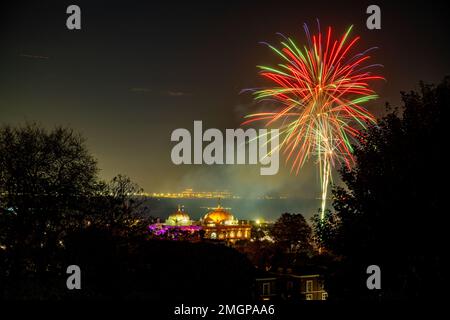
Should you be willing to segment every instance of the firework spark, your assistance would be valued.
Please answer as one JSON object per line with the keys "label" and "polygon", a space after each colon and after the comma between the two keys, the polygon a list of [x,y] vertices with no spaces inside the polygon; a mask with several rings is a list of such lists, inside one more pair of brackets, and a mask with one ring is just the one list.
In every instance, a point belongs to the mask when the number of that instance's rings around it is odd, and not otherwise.
{"label": "firework spark", "polygon": [[350,54],[361,37],[349,38],[353,25],[341,37],[336,39],[330,26],[324,35],[319,30],[317,34],[311,35],[305,23],[304,27],[307,38],[307,45],[301,48],[290,38],[283,37],[280,48],[267,44],[282,61],[277,67],[258,66],[261,75],[272,83],[271,87],[255,90],[253,94],[256,101],[270,100],[275,110],[271,112],[258,113],[247,115],[243,125],[257,121],[264,121],[267,126],[278,124],[282,138],[280,147],[287,156],[286,162],[292,162],[291,171],[298,175],[299,170],[310,157],[315,157],[319,170],[321,185],[321,217],[323,218],[329,185],[331,181],[331,170],[337,162],[344,163],[349,167],[354,163],[352,144],[360,133],[359,128],[365,128],[366,124],[375,122],[374,117],[361,105],[378,97],[369,85],[370,81],[384,78],[370,72],[370,68],[381,65],[367,64],[370,58],[368,54],[374,47],[358,54]]}

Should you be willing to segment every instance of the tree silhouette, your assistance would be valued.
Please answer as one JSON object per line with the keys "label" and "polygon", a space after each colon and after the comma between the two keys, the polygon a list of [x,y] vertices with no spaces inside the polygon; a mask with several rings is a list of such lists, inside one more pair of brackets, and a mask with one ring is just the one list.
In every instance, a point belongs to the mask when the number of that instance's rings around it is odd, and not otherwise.
{"label": "tree silhouette", "polygon": [[311,249],[311,229],[304,217],[300,214],[283,213],[279,219],[272,225],[271,233],[277,245],[284,250],[290,253],[305,252],[309,252]]}
{"label": "tree silhouette", "polygon": [[120,174],[112,179],[109,183],[102,183],[97,196],[91,197],[90,210],[90,214],[85,216],[85,221],[89,221],[89,225],[96,225],[97,227],[114,229],[117,232],[121,232],[127,234],[133,234],[137,232],[146,232],[148,225],[154,220],[148,213],[148,208],[145,204],[145,198],[142,194],[143,190],[127,176]]}
{"label": "tree silhouette", "polygon": [[12,263],[10,270],[14,272],[31,269],[37,272],[42,272],[48,269],[49,260],[58,250],[61,234],[71,226],[84,211],[83,204],[85,199],[94,193],[97,188],[97,165],[95,160],[88,152],[81,136],[66,128],[58,127],[50,131],[44,129],[35,124],[28,124],[21,127],[14,128],[7,126],[0,128],[0,242],[7,254],[6,261]]}
{"label": "tree silhouette", "polygon": [[[439,298],[443,291],[444,276],[443,261],[445,251],[444,242],[446,227],[443,222],[445,191],[444,173],[447,167],[445,130],[447,125],[444,121],[446,112],[450,106],[450,78],[446,77],[438,87],[421,83],[419,92],[402,93],[403,108],[392,110],[375,125],[370,127],[355,150],[356,165],[352,170],[342,169],[341,176],[347,188],[339,187],[334,189],[334,212],[328,215],[329,220],[320,225],[316,222],[316,226],[325,247],[344,258],[340,271],[334,277],[335,297],[343,297],[347,294],[365,298]],[[383,290],[379,292],[369,292],[365,286],[366,268],[372,264],[380,265],[383,275]]]}

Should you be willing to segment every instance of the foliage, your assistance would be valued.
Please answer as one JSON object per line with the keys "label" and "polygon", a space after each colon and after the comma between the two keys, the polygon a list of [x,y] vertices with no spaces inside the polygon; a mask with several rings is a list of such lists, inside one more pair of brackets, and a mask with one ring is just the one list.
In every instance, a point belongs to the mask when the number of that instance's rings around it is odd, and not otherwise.
{"label": "foliage", "polygon": [[322,244],[336,254],[346,258],[341,272],[347,272],[345,284],[334,286],[338,288],[335,295],[345,299],[345,290],[361,297],[369,297],[364,281],[351,281],[357,277],[365,278],[364,272],[367,265],[378,264],[383,272],[383,290],[380,298],[430,298],[429,292],[433,292],[433,297],[440,296],[444,279],[443,255],[446,250],[444,238],[446,227],[442,222],[445,213],[444,202],[445,197],[444,178],[446,156],[445,151],[446,140],[444,116],[450,105],[450,78],[446,77],[438,87],[421,83],[419,92],[401,93],[404,106],[400,109],[393,109],[361,137],[361,143],[355,147],[356,166],[350,170],[345,168],[341,170],[342,179],[346,187],[336,187],[333,192],[335,213],[331,214],[332,221],[325,220],[325,225],[316,224],[316,230],[321,232]]}
{"label": "foliage", "polygon": [[311,244],[311,229],[304,217],[300,214],[283,213],[280,218],[276,221],[272,227],[271,232],[275,242],[282,248],[288,252],[308,252],[312,249]]}
{"label": "foliage", "polygon": [[[39,290],[39,285],[42,281],[51,283],[65,272],[67,251],[65,242],[71,235],[91,228],[102,229],[107,233],[125,236],[141,236],[151,217],[139,196],[141,189],[127,177],[119,175],[107,184],[98,178],[97,162],[88,151],[84,140],[81,136],[70,129],[62,127],[47,130],[36,124],[27,124],[19,127],[4,126],[0,128],[0,282],[1,294],[34,297],[33,288],[36,288],[36,295],[44,295],[45,289]],[[52,295],[51,291],[46,293],[47,297]],[[10,292],[11,287],[15,293]],[[25,292],[20,292],[21,287]]]}

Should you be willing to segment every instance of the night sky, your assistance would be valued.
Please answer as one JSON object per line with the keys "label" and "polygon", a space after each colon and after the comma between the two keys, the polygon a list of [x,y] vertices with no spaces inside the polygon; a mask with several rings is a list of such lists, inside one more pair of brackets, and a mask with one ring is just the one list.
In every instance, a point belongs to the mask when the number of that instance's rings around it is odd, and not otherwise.
{"label": "night sky", "polygon": [[[290,176],[281,158],[279,175],[260,177],[258,166],[174,166],[170,158],[170,133],[177,128],[192,129],[194,120],[202,120],[205,128],[238,128],[244,115],[255,109],[251,94],[240,94],[241,89],[263,86],[265,82],[258,77],[256,65],[273,65],[277,60],[271,51],[259,42],[278,43],[277,31],[293,37],[301,44],[305,41],[302,25],[305,21],[313,31],[318,17],[323,28],[331,24],[339,34],[352,24],[356,25],[353,34],[362,36],[358,48],[380,47],[373,55],[373,62],[383,64],[384,68],[378,71],[388,80],[378,82],[374,87],[381,98],[368,106],[377,115],[381,114],[387,101],[397,106],[400,100],[399,92],[416,88],[419,80],[436,83],[450,72],[449,13],[444,6],[430,1],[417,2],[327,1],[179,1],[108,1],[22,1],[16,4],[2,4],[0,38],[0,124],[13,124],[36,121],[49,128],[59,125],[70,126],[85,135],[90,150],[98,160],[102,178],[109,179],[119,172],[128,175],[147,191],[178,191],[186,187],[202,190],[228,189],[242,195],[282,192],[310,199],[318,196],[318,178],[312,163],[308,165],[297,176]],[[66,28],[66,7],[71,4],[80,5],[82,13],[82,30],[72,32]],[[365,25],[367,5],[377,3],[382,10],[382,30],[368,30]]]}

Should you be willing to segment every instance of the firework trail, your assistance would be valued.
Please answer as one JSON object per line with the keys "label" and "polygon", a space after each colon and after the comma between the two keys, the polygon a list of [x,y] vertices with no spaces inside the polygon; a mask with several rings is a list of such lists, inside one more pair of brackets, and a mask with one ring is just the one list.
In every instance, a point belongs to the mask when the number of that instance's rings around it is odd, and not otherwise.
{"label": "firework trail", "polygon": [[273,83],[270,87],[254,90],[253,94],[256,101],[269,100],[274,108],[273,112],[256,113],[247,115],[243,125],[258,121],[264,121],[267,126],[276,125],[280,128],[281,143],[279,147],[287,157],[285,162],[292,162],[291,172],[298,174],[299,170],[310,157],[315,157],[319,170],[321,185],[321,218],[323,218],[327,199],[328,187],[331,181],[331,170],[337,162],[342,163],[349,167],[354,163],[352,144],[360,133],[358,128],[365,128],[366,124],[375,122],[374,117],[361,105],[378,97],[369,85],[370,81],[384,78],[370,72],[370,68],[381,65],[367,64],[370,58],[368,54],[374,47],[358,54],[350,54],[360,38],[349,39],[353,25],[339,38],[334,37],[332,28],[328,27],[326,33],[322,34],[318,23],[318,33],[311,36],[306,23],[304,27],[307,38],[307,45],[299,48],[291,38],[283,37],[280,48],[267,44],[277,55],[281,62],[275,67],[259,66],[261,76]]}

